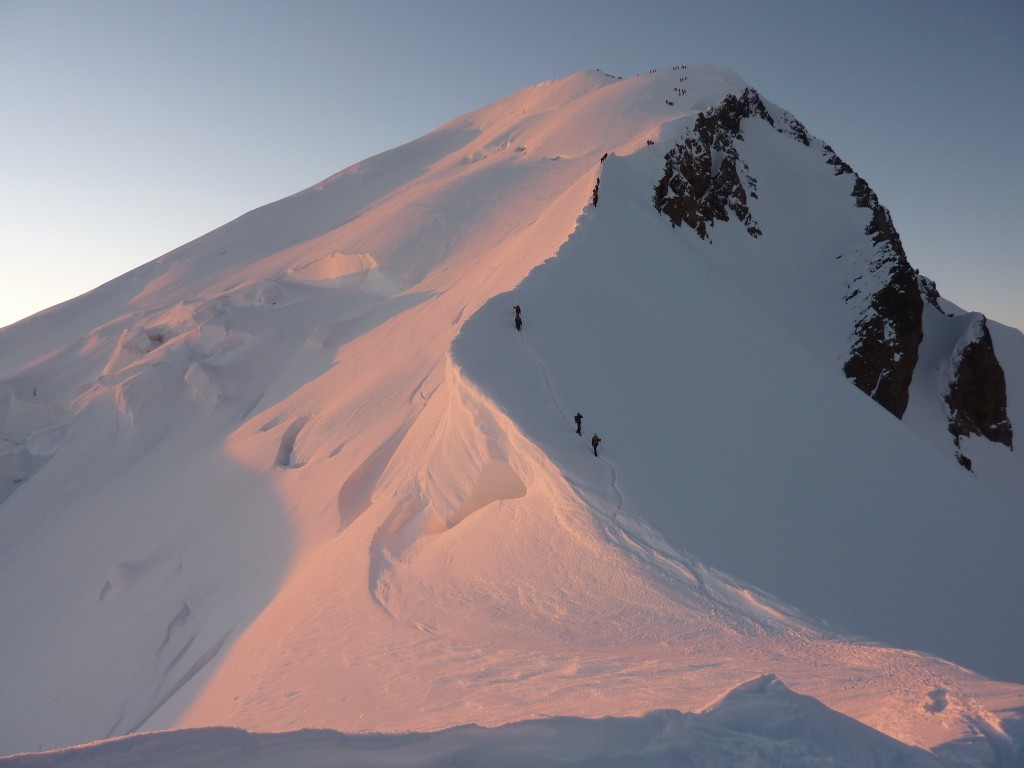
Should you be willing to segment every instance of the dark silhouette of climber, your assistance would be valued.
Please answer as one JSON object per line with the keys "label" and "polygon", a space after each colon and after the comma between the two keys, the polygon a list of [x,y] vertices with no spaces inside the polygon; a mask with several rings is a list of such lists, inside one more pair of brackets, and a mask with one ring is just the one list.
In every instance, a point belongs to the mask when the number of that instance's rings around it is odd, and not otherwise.
{"label": "dark silhouette of climber", "polygon": [[591,440],[595,457],[598,456],[597,448],[601,440],[595,432]]}
{"label": "dark silhouette of climber", "polygon": [[514,320],[517,331],[521,331],[522,325],[521,312],[521,308],[518,304],[514,306],[515,318]]}
{"label": "dark silhouette of climber", "polygon": [[575,421],[577,428],[575,433],[582,436],[582,414],[578,412],[575,417]]}

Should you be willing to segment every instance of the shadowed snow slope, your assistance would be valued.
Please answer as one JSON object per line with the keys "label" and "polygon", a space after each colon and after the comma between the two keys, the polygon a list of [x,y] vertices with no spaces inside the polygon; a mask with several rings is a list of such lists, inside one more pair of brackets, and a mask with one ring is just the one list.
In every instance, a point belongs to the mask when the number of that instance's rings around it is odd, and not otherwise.
{"label": "shadowed snow slope", "polygon": [[758,768],[809,766],[840,764],[847,768],[896,765],[917,768],[942,765],[939,761],[922,750],[905,745],[827,709],[812,699],[794,694],[769,675],[738,687],[700,715],[658,710],[637,718],[604,718],[597,720],[561,717],[517,723],[491,729],[466,726],[429,734],[373,735],[352,736],[330,731],[304,731],[281,734],[257,734],[225,728],[172,731],[113,740],[80,748],[0,760],[11,768],[121,768],[144,765],[148,768],[233,768],[275,768],[286,762],[290,767],[412,765],[426,768],[455,765],[483,768],[565,766],[667,768],[682,765],[740,765]]}
{"label": "shadowed snow slope", "polygon": [[[978,436],[952,437],[943,399],[970,317],[947,304],[927,304],[920,360],[902,422],[861,392],[842,374],[855,332],[873,307],[845,298],[882,280],[867,227],[873,212],[856,206],[853,174],[837,175],[821,145],[770,103],[776,126],[747,122],[734,159],[745,165],[746,198],[760,237],[734,218],[713,221],[707,239],[657,213],[651,200],[668,152],[704,112],[745,87],[731,71],[692,67],[623,80],[592,71],[531,87],[233,222],[79,298],[0,331],[0,691],[0,752],[50,749],[152,729],[234,726],[260,732],[321,728],[376,736],[305,732],[274,737],[217,729],[155,735],[14,761],[116,761],[163,750],[168,767],[187,753],[289,756],[304,766],[339,748],[353,764],[372,764],[384,749],[400,762],[425,743],[434,757],[498,765],[553,760],[564,752],[592,765],[621,764],[593,744],[594,729],[618,733],[632,764],[660,765],[678,752],[789,766],[829,756],[854,766],[896,758],[927,766],[933,756],[978,764],[1018,749],[1021,688],[1023,481],[1018,453]],[[1007,420],[1024,424],[1024,345],[1019,331],[989,324],[1008,390]],[[702,715],[681,715],[751,679]],[[523,331],[512,326],[512,305],[523,306]]]}

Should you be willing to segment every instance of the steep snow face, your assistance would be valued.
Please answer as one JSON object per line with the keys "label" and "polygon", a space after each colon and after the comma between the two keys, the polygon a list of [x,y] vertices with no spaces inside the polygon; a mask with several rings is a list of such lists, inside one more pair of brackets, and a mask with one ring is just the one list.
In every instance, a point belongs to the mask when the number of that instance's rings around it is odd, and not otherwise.
{"label": "steep snow face", "polygon": [[[1020,687],[992,682],[921,651],[1019,681],[1020,607],[1005,597],[1021,585],[1013,548],[1021,529],[1019,460],[1007,447],[963,436],[960,448],[975,457],[974,476],[957,465],[949,444],[948,376],[915,377],[904,423],[858,392],[841,372],[862,307],[846,300],[873,254],[873,209],[860,208],[819,141],[795,141],[762,120],[745,125],[737,154],[758,184],[747,211],[762,233],[754,239],[741,221],[716,219],[704,238],[657,213],[650,200],[669,153],[703,113],[744,92],[744,82],[727,70],[687,68],[624,80],[593,71],[529,88],[284,200],[259,209],[93,292],[0,332],[0,408],[8,497],[0,509],[0,689],[0,752],[64,745],[152,728],[230,724],[263,731],[320,726],[360,732],[430,730],[471,722],[492,726],[543,715],[639,716],[656,709],[694,709],[737,684],[771,671],[803,693],[907,743],[932,747],[967,735],[1006,745],[1009,711],[1024,704]],[[1021,337],[992,326],[1009,393],[1024,391]],[[571,421],[576,411],[602,439],[596,458]],[[854,641],[821,620],[907,650]],[[512,305],[523,306],[522,332],[512,326]],[[1024,418],[1011,395],[1006,419]]]}
{"label": "steep snow face", "polygon": [[[514,292],[526,318],[522,335],[501,341],[497,322],[513,298],[499,297],[468,322],[454,346],[457,361],[548,455],[560,455],[572,433],[570,414],[582,412],[589,431],[600,434],[604,458],[614,467],[626,510],[643,517],[675,546],[837,625],[866,636],[942,654],[995,675],[1020,679],[1017,637],[1023,613],[1004,601],[1006,585],[1020,580],[1013,552],[1021,524],[1021,502],[959,470],[951,452],[943,455],[926,446],[917,433],[862,396],[844,380],[837,364],[813,354],[826,343],[820,328],[792,322],[792,314],[807,310],[779,302],[765,266],[774,256],[763,247],[777,219],[764,206],[758,217],[766,234],[754,241],[737,221],[728,248],[710,248],[695,234],[672,228],[644,205],[643,187],[652,164],[640,158],[605,162],[600,205],[590,208],[557,259],[534,272]],[[777,255],[781,263],[815,249],[790,239]],[[758,290],[731,270],[749,259]],[[795,299],[815,292],[781,281],[781,291]],[[1003,624],[992,636],[967,629],[991,620]],[[951,569],[950,562],[972,562],[969,570]],[[1019,473],[1005,473],[1004,480],[1019,484]],[[538,405],[554,399],[553,414]],[[965,624],[950,626],[951,616],[960,616]],[[750,241],[761,251],[739,250]]]}

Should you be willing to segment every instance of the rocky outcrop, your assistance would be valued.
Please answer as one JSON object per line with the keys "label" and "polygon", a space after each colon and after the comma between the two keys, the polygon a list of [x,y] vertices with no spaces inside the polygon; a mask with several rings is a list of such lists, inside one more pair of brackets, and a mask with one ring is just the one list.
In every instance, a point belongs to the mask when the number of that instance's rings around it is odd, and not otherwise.
{"label": "rocky outcrop", "polygon": [[688,225],[703,239],[707,239],[715,221],[728,222],[731,213],[742,222],[750,236],[757,237],[761,232],[748,207],[748,196],[756,198],[756,181],[739,155],[735,142],[743,140],[741,124],[744,119],[756,116],[775,124],[756,91],[747,88],[741,96],[729,95],[717,108],[698,114],[693,127],[675,147],[666,154],[665,172],[655,188],[653,200],[656,209],[667,216],[674,226]]}
{"label": "rocky outcrop", "polygon": [[[843,366],[844,373],[863,391],[900,419],[908,406],[910,385],[918,359],[918,348],[923,337],[922,313],[924,306],[923,292],[917,272],[910,266],[890,215],[865,180],[854,174],[855,178],[852,194],[858,207],[869,209],[871,216],[864,232],[871,237],[874,253],[868,267],[872,288],[865,294],[857,292],[846,297],[848,302],[855,300],[861,304],[849,358]],[[840,162],[837,168],[845,166]]]}
{"label": "rocky outcrop", "polygon": [[976,313],[952,355],[951,377],[945,397],[949,415],[948,427],[958,448],[957,459],[970,470],[971,462],[961,451],[961,438],[971,435],[979,435],[1012,448],[1012,427],[1007,414],[1007,401],[1005,375],[995,353],[991,336],[984,316]]}
{"label": "rocky outcrop", "polygon": [[827,163],[834,168],[834,176],[851,175],[855,178],[852,193],[857,207],[869,209],[871,217],[864,231],[870,236],[874,252],[865,276],[872,278],[846,296],[846,301],[860,304],[849,357],[843,367],[844,373],[863,391],[900,419],[909,403],[909,389],[918,358],[918,348],[923,337],[922,314],[925,300],[939,310],[937,286],[911,267],[888,210],[882,206],[873,190],[829,145],[823,144],[823,153]]}
{"label": "rocky outcrop", "polygon": [[866,299],[864,309],[854,326],[854,338],[849,359],[843,364],[843,372],[856,386],[897,417],[902,418],[909,401],[909,389],[918,358],[918,347],[923,337],[922,322],[923,300],[917,288],[916,277],[906,260],[891,259],[884,256],[871,263],[871,270],[882,275],[881,287]]}
{"label": "rocky outcrop", "polygon": [[812,140],[802,123],[783,110],[775,118],[755,90],[747,87],[740,96],[729,94],[718,107],[699,113],[692,129],[666,155],[665,171],[654,192],[653,201],[656,209],[667,216],[674,226],[688,225],[703,239],[708,239],[715,221],[725,222],[730,220],[730,213],[740,221],[753,238],[763,233],[749,211],[748,198],[757,199],[757,182],[740,156],[736,142],[743,142],[742,122],[755,117],[766,122],[780,132],[809,147]]}
{"label": "rocky outcrop", "polygon": [[901,275],[896,271],[893,280],[872,297],[869,312],[855,324],[856,339],[849,358],[843,366],[843,371],[856,386],[897,417],[901,419],[909,401],[909,389],[917,359],[917,348],[923,336],[921,329],[921,310],[923,306],[920,295],[906,288]]}
{"label": "rocky outcrop", "polygon": [[918,287],[923,299],[944,315],[948,314],[943,311],[939,304],[939,300],[940,296],[935,282],[917,272],[917,281]]}
{"label": "rocky outcrop", "polygon": [[823,148],[823,153],[826,158],[826,162],[830,165],[834,167],[834,176],[849,174],[854,174],[852,167],[840,158],[834,151],[830,145],[824,143]]}

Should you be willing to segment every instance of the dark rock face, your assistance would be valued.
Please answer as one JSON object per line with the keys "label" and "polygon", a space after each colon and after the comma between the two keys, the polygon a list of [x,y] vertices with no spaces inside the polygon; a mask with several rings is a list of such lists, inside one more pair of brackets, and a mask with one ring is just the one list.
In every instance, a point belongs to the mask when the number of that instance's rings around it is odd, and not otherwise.
{"label": "dark rock face", "polygon": [[940,295],[934,281],[918,273],[917,276],[918,287],[923,299],[933,306],[937,310],[944,315],[946,314],[940,307],[938,302]]}
{"label": "dark rock face", "polygon": [[[907,288],[908,279],[913,286],[913,273],[908,274],[896,264],[890,273],[891,281],[871,297],[870,310],[855,324],[856,338],[850,356],[842,369],[855,385],[896,416],[901,419],[909,402],[909,388],[918,357],[918,346],[923,337],[921,322],[922,300],[919,293]],[[876,262],[880,268],[886,268],[885,264]]]}
{"label": "dark rock face", "polygon": [[756,92],[748,88],[738,97],[730,94],[717,108],[702,113],[696,118],[693,129],[666,156],[665,172],[656,187],[653,200],[656,210],[668,216],[674,226],[685,224],[695,230],[702,239],[706,239],[715,221],[728,222],[730,211],[742,222],[751,236],[756,237],[762,233],[748,210],[748,194],[756,199],[756,181],[739,155],[735,142],[742,141],[741,122],[755,115],[775,124]]}
{"label": "dark rock face", "polygon": [[[959,450],[960,438],[973,434],[979,435],[1012,448],[1012,427],[1007,414],[1005,375],[996,356],[986,319],[981,315],[977,315],[954,354],[952,376],[945,398],[949,411],[949,428]],[[962,464],[966,458],[957,452]]]}
{"label": "dark rock face", "polygon": [[[918,359],[918,348],[923,337],[922,315],[924,303],[917,273],[910,265],[889,213],[881,204],[865,180],[854,174],[855,180],[852,194],[858,207],[870,209],[871,218],[864,231],[870,236],[875,251],[867,269],[877,287],[868,297],[859,299],[863,307],[855,326],[855,340],[843,370],[855,385],[896,416],[901,419],[909,402],[909,389]],[[834,164],[839,174],[846,164],[839,161]],[[851,294],[846,301],[852,300],[856,294]]]}
{"label": "dark rock face", "polygon": [[[866,208],[872,213],[865,230],[875,248],[868,270],[877,288],[866,298],[860,298],[863,308],[855,327],[855,340],[842,371],[863,391],[896,416],[902,418],[909,400],[909,388],[918,358],[918,348],[923,336],[922,314],[925,300],[939,310],[938,292],[933,282],[919,275],[909,264],[901,241],[890,216],[866,181],[862,178],[826,144],[823,149],[826,162],[835,168],[834,175],[854,175],[853,194],[857,207]],[[861,291],[857,290],[845,297],[848,302],[856,298]]]}
{"label": "dark rock face", "polygon": [[823,144],[824,155],[827,163],[835,168],[834,175],[854,174],[852,167],[840,158],[828,144]]}

